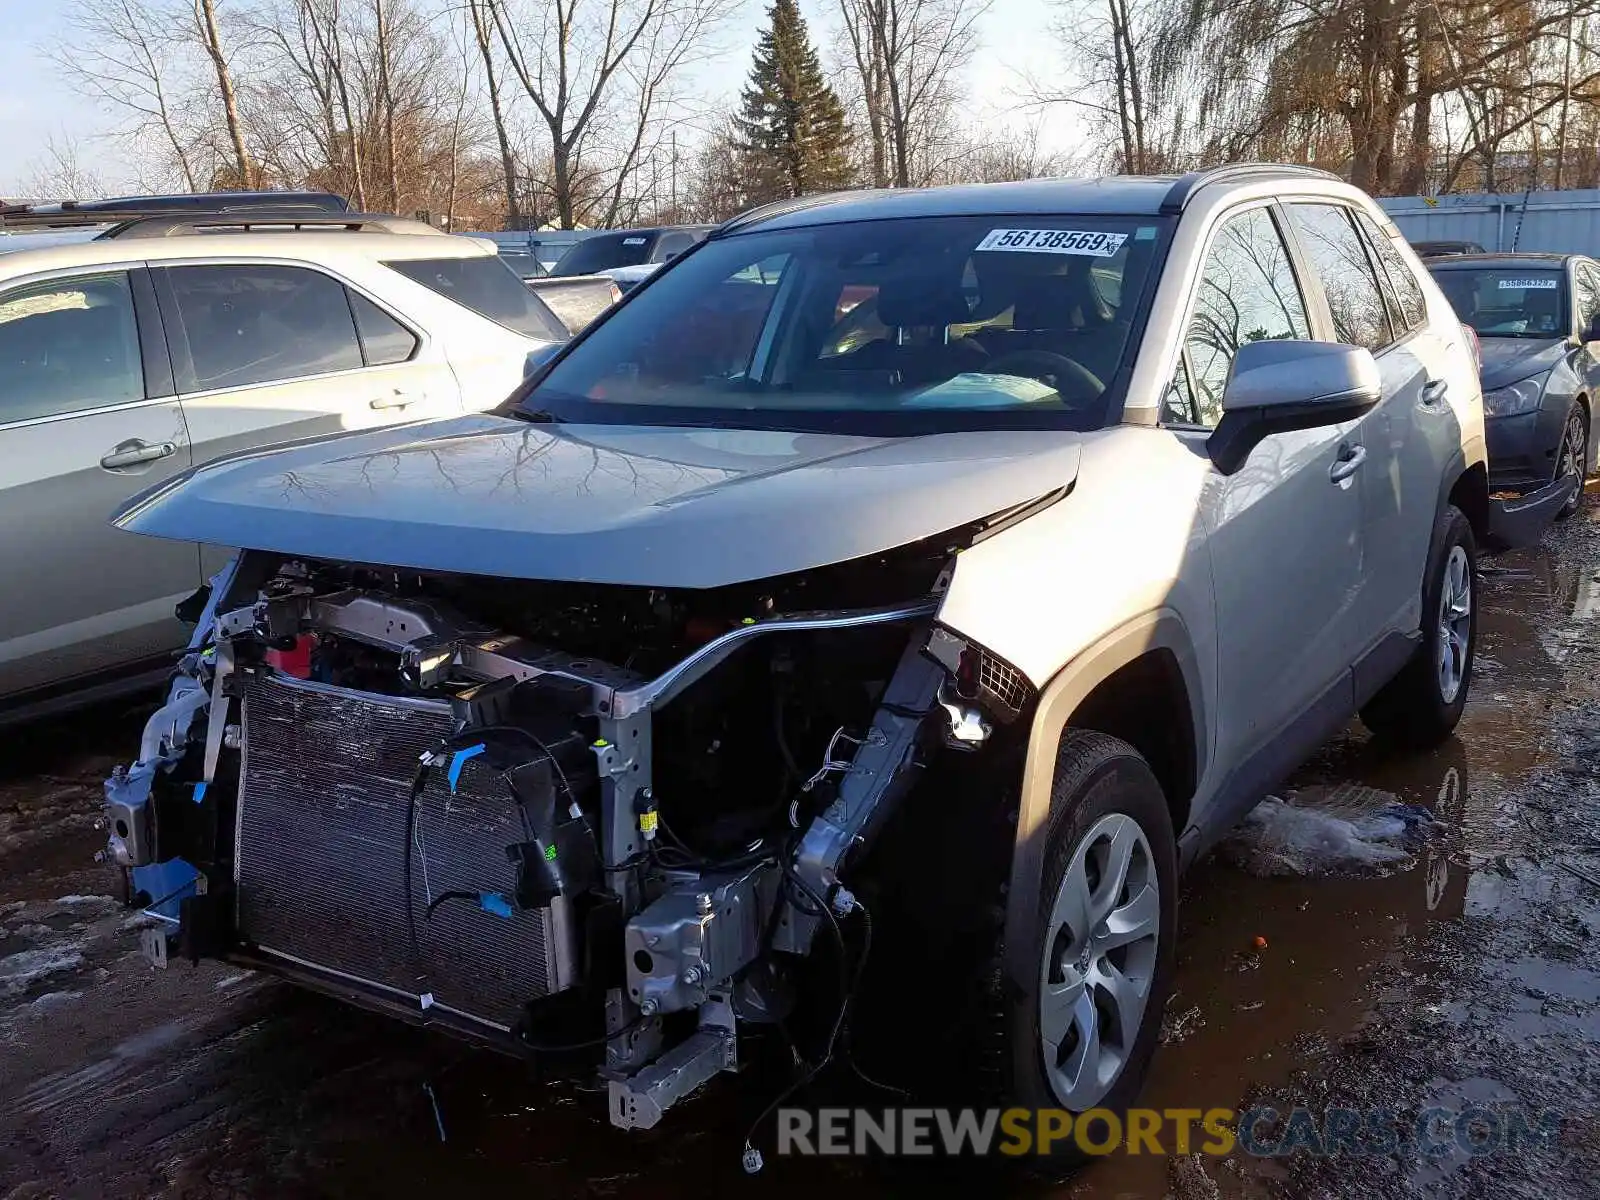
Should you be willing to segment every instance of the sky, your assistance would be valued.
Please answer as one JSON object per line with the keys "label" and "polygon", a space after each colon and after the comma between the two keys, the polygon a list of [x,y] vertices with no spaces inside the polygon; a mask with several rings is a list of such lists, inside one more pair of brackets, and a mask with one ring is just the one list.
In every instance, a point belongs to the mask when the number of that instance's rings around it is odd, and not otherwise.
{"label": "sky", "polygon": [[[114,143],[103,136],[116,126],[116,116],[73,92],[40,49],[60,37],[73,0],[0,0],[0,161],[0,199],[17,194],[45,161],[49,139],[76,145],[81,165],[114,188],[128,186],[135,172]],[[1022,126],[1034,118],[1018,108],[1023,75],[1049,79],[1063,57],[1048,31],[1052,18],[1052,0],[995,0],[980,24],[980,45],[968,77],[969,120]],[[724,50],[698,69],[692,86],[712,99],[733,99],[745,80],[755,39],[765,17],[766,0],[743,0],[738,14],[720,36]],[[1077,115],[1059,106],[1044,117],[1041,140],[1049,149],[1068,150],[1082,138]],[[801,0],[801,8],[825,57],[832,30],[833,0]]]}

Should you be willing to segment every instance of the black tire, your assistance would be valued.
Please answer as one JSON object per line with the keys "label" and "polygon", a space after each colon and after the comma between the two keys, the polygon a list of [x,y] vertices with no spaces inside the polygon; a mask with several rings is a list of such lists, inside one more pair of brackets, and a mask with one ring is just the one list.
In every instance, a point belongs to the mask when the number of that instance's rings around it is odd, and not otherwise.
{"label": "black tire", "polygon": [[[1422,643],[1408,662],[1361,710],[1362,721],[1375,735],[1415,748],[1431,748],[1449,737],[1462,716],[1470,689],[1478,623],[1475,537],[1466,516],[1454,505],[1446,505],[1436,522],[1422,589]],[[1458,546],[1465,553],[1470,610],[1459,685],[1453,697],[1446,697],[1439,667],[1441,608],[1447,566]]]}
{"label": "black tire", "polygon": [[1588,449],[1590,434],[1588,416],[1581,402],[1574,400],[1563,424],[1562,439],[1557,451],[1553,480],[1558,482],[1567,472],[1575,473],[1578,478],[1578,488],[1573,497],[1557,512],[1555,519],[1559,521],[1569,519],[1581,506],[1587,471]]}
{"label": "black tire", "polygon": [[[1162,1016],[1172,988],[1177,909],[1177,853],[1171,815],[1163,791],[1144,759],[1128,743],[1098,732],[1068,729],[1061,740],[1052,793],[1051,814],[1046,826],[1045,864],[1036,927],[1028,933],[1026,960],[1035,966],[1019,990],[1003,985],[1004,950],[994,965],[985,1039],[989,1068],[986,1072],[996,1105],[1074,1110],[1051,1086],[1041,1042],[1039,1003],[1047,940],[1056,940],[1049,916],[1062,880],[1086,835],[1115,813],[1133,820],[1144,837],[1159,894],[1159,921],[1142,1018],[1118,1073],[1103,1097],[1074,1111],[1105,1108],[1122,1117],[1139,1097],[1157,1044]],[[1066,1141],[1052,1146],[1048,1162],[1053,1167],[1068,1165],[1085,1157],[1076,1146]]]}

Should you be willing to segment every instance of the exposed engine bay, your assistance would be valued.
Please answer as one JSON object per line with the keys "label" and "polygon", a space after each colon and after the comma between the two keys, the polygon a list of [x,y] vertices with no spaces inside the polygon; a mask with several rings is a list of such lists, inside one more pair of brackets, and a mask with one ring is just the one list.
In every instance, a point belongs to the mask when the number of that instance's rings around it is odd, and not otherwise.
{"label": "exposed engine bay", "polygon": [[1032,686],[1015,669],[936,623],[937,606],[961,541],[946,537],[791,577],[698,592],[422,574],[245,551],[195,600],[197,631],[164,706],[147,724],[138,761],[106,782],[110,853],[159,924],[145,935],[149,957],[225,957],[376,1009],[530,1055],[592,1051],[608,1084],[613,1124],[649,1128],[674,1103],[738,1061],[739,1025],[782,1020],[798,1002],[792,967],[830,938],[844,957],[842,925],[859,904],[846,884],[852,866],[938,753],[977,750],[1032,705]]}

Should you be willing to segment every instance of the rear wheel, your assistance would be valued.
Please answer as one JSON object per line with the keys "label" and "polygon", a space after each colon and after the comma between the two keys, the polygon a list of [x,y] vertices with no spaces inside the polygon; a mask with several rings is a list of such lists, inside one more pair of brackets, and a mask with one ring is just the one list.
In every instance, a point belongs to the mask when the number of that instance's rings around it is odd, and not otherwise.
{"label": "rear wheel", "polygon": [[1581,505],[1588,455],[1588,419],[1581,403],[1574,401],[1567,416],[1558,450],[1554,478],[1557,482],[1571,476],[1577,476],[1578,487],[1572,498],[1556,514],[1556,520],[1563,520],[1574,514]]}
{"label": "rear wheel", "polygon": [[1473,532],[1463,512],[1448,504],[1437,520],[1422,595],[1422,640],[1410,661],[1361,711],[1362,721],[1375,733],[1417,747],[1433,746],[1451,735],[1464,709],[1471,681],[1476,629],[1476,553]]}
{"label": "rear wheel", "polygon": [[[1095,731],[1068,730],[1062,738],[1045,837],[1045,868],[1035,927],[1028,933],[1027,960],[1034,965],[1019,989],[995,988],[991,1018],[992,1052],[1001,1104],[1083,1111],[1104,1108],[1120,1115],[1138,1098],[1154,1052],[1173,972],[1177,882],[1175,839],[1165,796],[1145,760],[1129,744]],[[1064,1142],[1051,1148],[1056,1156],[1073,1160],[1079,1153]]]}

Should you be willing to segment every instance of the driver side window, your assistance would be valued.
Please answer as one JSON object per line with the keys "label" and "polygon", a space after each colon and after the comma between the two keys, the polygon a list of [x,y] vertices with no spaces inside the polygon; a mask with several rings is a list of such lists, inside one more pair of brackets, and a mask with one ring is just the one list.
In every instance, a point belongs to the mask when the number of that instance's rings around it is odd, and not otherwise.
{"label": "driver side window", "polygon": [[1218,228],[1207,251],[1193,311],[1184,341],[1185,360],[1169,387],[1164,411],[1179,418],[1171,423],[1211,428],[1220,420],[1223,394],[1236,351],[1245,343],[1264,340],[1305,340],[1311,335],[1305,305],[1285,244],[1270,210],[1260,206],[1225,220]]}

